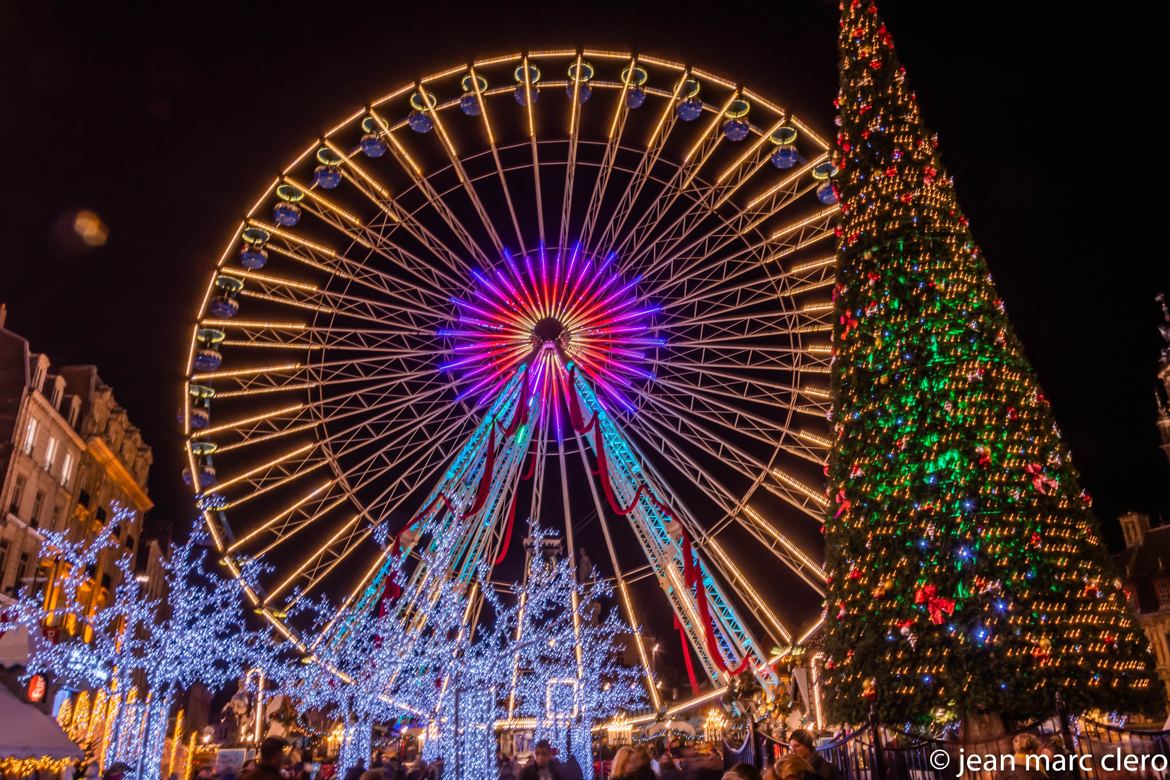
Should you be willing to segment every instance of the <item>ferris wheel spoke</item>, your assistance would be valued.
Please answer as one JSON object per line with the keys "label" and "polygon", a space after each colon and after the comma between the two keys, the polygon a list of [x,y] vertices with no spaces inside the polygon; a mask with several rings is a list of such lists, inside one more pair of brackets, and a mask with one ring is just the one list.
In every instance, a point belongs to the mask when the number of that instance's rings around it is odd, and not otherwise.
{"label": "ferris wheel spoke", "polygon": [[[717,225],[709,229],[705,237],[709,237],[731,221],[734,217],[718,217],[719,210],[736,192],[768,163],[770,155],[761,149],[776,130],[783,125],[784,119],[780,119],[750,145],[749,149],[723,170],[711,184],[704,187],[698,197],[692,199],[689,205],[664,228],[654,240],[645,242],[633,255],[632,262],[642,269],[644,274],[652,275],[663,256],[680,256],[679,245],[690,236],[692,232],[713,218],[717,221]],[[704,239],[700,237],[693,240],[688,249]]]}
{"label": "ferris wheel spoke", "polygon": [[372,532],[372,528],[367,528],[350,541],[345,549],[333,556],[330,562],[328,553],[321,557],[321,562],[307,577],[308,581],[290,600],[288,604],[290,608],[296,604],[322,583],[338,566],[346,560],[368,539]]}
{"label": "ferris wheel spoke", "polygon": [[[669,299],[669,306],[679,306],[701,298],[701,294],[720,289],[723,283],[749,273],[758,273],[759,266],[773,264],[783,258],[834,236],[834,225],[836,212],[836,207],[824,210],[779,229],[763,240],[725,256],[717,253],[697,260],[681,272],[672,275],[668,280],[653,287],[653,295]],[[704,283],[693,285],[686,284],[697,278],[703,279]],[[691,290],[684,289],[681,294],[675,292],[679,287],[688,285]],[[718,281],[711,281],[716,273]]]}
{"label": "ferris wheel spoke", "polygon": [[[717,557],[725,557],[715,538],[728,522],[735,522],[748,530],[765,549],[823,596],[826,579],[824,571],[811,557],[747,504],[747,498],[735,493],[694,460],[686,449],[680,448],[673,442],[656,435],[647,438],[647,431],[641,430],[638,435],[650,448],[655,448],[661,443],[665,445],[662,453],[678,472],[691,482],[704,488],[705,494],[713,500],[725,514],[725,518],[719,522],[705,526],[693,523],[697,531],[695,543],[701,550],[713,545],[718,548]],[[653,460],[642,457],[643,462],[661,479]],[[692,520],[697,516],[691,513]]]}
{"label": "ferris wheel spoke", "polygon": [[[708,386],[714,386],[738,398],[748,399],[772,409],[783,408],[793,412],[797,411],[795,400],[802,388],[791,383],[773,381],[750,375],[743,371],[743,366],[736,363],[717,364],[681,361],[671,361],[659,364],[671,369],[671,375],[675,377],[685,386],[689,387],[694,384],[693,373],[700,373]],[[791,420],[782,420],[773,423],[787,426]],[[807,371],[807,367],[800,366],[800,370]]]}
{"label": "ferris wheel spoke", "polygon": [[230,274],[255,283],[261,295],[255,296],[256,290],[247,288],[240,294],[251,295],[296,308],[329,313],[347,313],[355,311],[364,316],[379,319],[393,319],[398,315],[405,315],[407,324],[415,326],[417,318],[427,322],[443,319],[445,313],[435,309],[427,301],[428,297],[447,305],[447,300],[434,291],[414,286],[409,282],[405,282],[413,296],[396,294],[394,299],[404,304],[390,303],[376,300],[345,291],[331,290],[312,283],[241,269],[233,269]]}
{"label": "ferris wheel spoke", "polygon": [[[407,432],[408,441],[395,439],[393,446],[396,451],[396,460],[373,471],[367,470],[362,481],[356,481],[348,486],[336,478],[314,488],[311,492],[271,518],[250,533],[246,540],[254,538],[262,531],[267,531],[273,538],[267,545],[253,554],[258,558],[264,557],[281,545],[292,541],[296,533],[317,523],[347,501],[353,502],[356,491],[375,481],[404,461],[426,451],[426,455],[399,477],[387,490],[409,481],[425,470],[421,464],[430,463],[430,456],[459,435],[458,426],[450,426],[437,436],[429,437],[419,432],[423,430],[421,423]],[[381,522],[370,517],[369,508],[359,505],[358,514],[374,524]],[[363,463],[372,461],[376,454],[367,457]]]}
{"label": "ferris wheel spoke", "polygon": [[[439,111],[427,101],[423,100],[424,110],[432,120],[436,134],[442,145],[452,168],[455,172],[492,243],[497,257],[504,253],[504,246],[479,196],[467,174],[451,139],[443,124]],[[480,261],[486,262],[487,258],[485,254]],[[422,90],[421,83],[417,89]]]}
{"label": "ferris wheel spoke", "polygon": [[[779,644],[791,641],[792,633],[778,618],[743,572],[726,553],[715,537],[716,533],[697,522],[697,516],[679,495],[674,492],[673,501],[680,511],[680,519],[689,530],[694,541],[695,548],[710,555],[712,561],[718,563],[718,569],[741,603],[745,604],[773,642]],[[717,492],[707,495],[729,516],[734,516],[738,509],[738,503],[726,488],[703,471],[701,477]],[[644,465],[660,485],[665,486],[669,483],[650,459],[646,458],[636,444],[630,443]],[[781,563],[791,567],[787,559],[777,556]],[[687,474],[687,470],[683,469],[678,473]]]}
{"label": "ferris wheel spoke", "polygon": [[[670,406],[680,412],[691,415],[712,425],[733,433],[738,437],[751,440],[770,447],[775,444],[777,435],[782,435],[783,431],[777,428],[771,420],[723,401],[714,390],[676,383],[660,377],[657,381],[664,387],[655,394],[661,405]],[[677,393],[666,392],[665,388],[673,388]]]}
{"label": "ferris wheel spoke", "polygon": [[[366,473],[364,481],[356,482],[347,486],[342,484],[339,478],[330,479],[325,486],[326,492],[315,491],[305,500],[298,501],[287,512],[280,515],[267,527],[272,527],[275,539],[265,552],[289,539],[290,529],[297,530],[306,527],[323,518],[343,501],[352,498],[353,493],[394,468],[397,462],[383,467],[372,474]],[[411,441],[395,441],[394,445],[398,452],[397,457],[399,462],[420,452],[429,444],[432,450],[451,439],[452,435],[443,435],[434,440],[415,441],[412,434],[420,428],[414,428],[407,434]],[[409,478],[409,470],[399,481]],[[368,456],[365,462],[373,461],[374,456]],[[334,487],[342,492],[336,494]]]}
{"label": "ferris wheel spoke", "polygon": [[[617,250],[620,255],[627,257],[632,267],[641,256],[643,246],[660,227],[663,220],[683,193],[690,194],[692,185],[705,164],[709,161],[725,137],[719,130],[720,123],[733,102],[739,98],[740,92],[736,89],[715,113],[698,139],[683,158],[681,163],[675,170],[668,186],[661,189],[641,213],[638,219],[618,245]],[[695,195],[684,213],[695,208],[695,203],[702,201],[702,195]]]}
{"label": "ferris wheel spoke", "polygon": [[[643,670],[646,688],[649,692],[656,712],[662,706],[655,680],[655,676],[646,649],[641,632],[637,627],[641,625],[634,607],[620,561],[617,554],[607,518],[594,479],[587,480],[599,523],[601,527],[626,622],[632,631]],[[587,474],[591,472],[591,467],[585,454],[588,447],[581,434],[574,431],[582,466]]]}
{"label": "ferris wheel spoke", "polygon": [[[254,218],[249,218],[246,223],[251,227],[263,230],[271,236],[266,246],[268,250],[314,270],[353,282],[391,297],[400,295],[404,289],[414,289],[421,292],[429,289],[412,283],[403,276],[396,277],[354,260],[345,254],[320,243]],[[437,274],[443,277],[448,285],[457,283],[456,279],[447,275],[435,266],[431,266]],[[367,241],[346,236],[368,250],[376,252],[374,245]],[[392,256],[386,255],[400,272],[406,266]],[[432,295],[435,287],[440,287],[441,282],[435,282],[431,289]]]}
{"label": "ferris wheel spoke", "polygon": [[[443,201],[415,161],[407,155],[400,142],[394,136],[389,125],[381,115],[370,108],[370,115],[380,127],[384,136],[390,141],[389,148],[402,169],[466,252],[482,264],[490,260],[476,241],[470,235],[447,203]],[[461,253],[456,252],[436,237],[419,220],[411,220],[418,233],[416,237],[438,256],[443,257],[453,269],[464,274],[470,272],[470,267],[465,261]],[[407,224],[405,219],[401,224]]]}
{"label": "ferris wheel spoke", "polygon": [[535,193],[534,200],[540,246],[545,247],[545,229],[543,203],[537,135],[533,109],[534,102],[533,95],[534,88],[531,79],[531,70],[527,53],[522,57],[523,85],[525,96],[525,107],[527,122],[527,128],[530,146]]}
{"label": "ferris wheel spoke", "polygon": [[690,243],[680,251],[672,247],[664,252],[656,252],[659,256],[666,254],[678,256],[682,263],[711,256],[720,251],[738,236],[751,234],[816,187],[811,175],[816,166],[828,160],[828,152],[823,152],[815,158],[785,176],[763,193],[750,201],[745,207],[722,219],[705,233],[692,239]]}
{"label": "ferris wheel spoke", "polygon": [[[435,290],[442,289],[444,285],[456,282],[456,277],[450,276],[449,271],[461,274],[465,272],[459,257],[440,241],[411,213],[400,207],[387,188],[354,160],[354,154],[346,152],[327,138],[322,143],[342,160],[344,178],[381,211],[383,217],[366,225],[363,233],[366,243],[373,243],[377,252],[393,264],[398,271],[406,270]],[[446,269],[427,262],[417,255],[392,241],[393,231],[400,228],[415,239],[435,257],[446,263]],[[416,183],[421,171],[395,138],[386,130],[398,161]]]}
{"label": "ferris wheel spoke", "polygon": [[[236,440],[227,443],[217,442],[216,454],[221,454],[262,443],[266,443],[280,437],[310,430],[323,424],[321,418],[305,419],[318,408],[334,400],[322,398],[315,401],[287,406],[262,414],[240,419],[231,423],[192,432],[191,439],[207,441],[212,434],[229,431],[237,436]],[[351,417],[358,417],[364,414],[372,415],[375,421],[380,415],[387,415],[409,405],[410,398],[375,404],[369,403],[360,408],[338,413],[333,418],[336,423]],[[289,415],[295,415],[279,421],[284,423],[283,427],[274,426],[274,419]],[[439,392],[444,388],[433,388],[430,392]]]}
{"label": "ferris wheel spoke", "polygon": [[518,248],[521,254],[526,254],[527,250],[519,220],[500,156],[496,140],[496,134],[490,121],[488,107],[480,85],[480,78],[473,64],[469,69],[469,74],[487,136],[490,150],[515,234]]}
{"label": "ferris wheel spoke", "polygon": [[[682,403],[694,406],[701,404],[705,411],[700,415],[709,421],[732,427],[736,432],[766,444],[774,444],[779,440],[783,447],[786,436],[785,426],[779,425],[777,420],[729,403],[724,398],[744,402],[752,398],[734,389],[739,384],[738,380],[716,381],[714,385],[703,386],[686,382],[674,382],[661,376],[655,381],[678,391],[677,399]],[[811,451],[806,445],[790,451],[819,465],[824,465],[827,453]],[[756,405],[765,408],[762,401],[755,401]]]}
{"label": "ferris wheel spoke", "polygon": [[[337,560],[351,552],[354,546],[352,542],[356,537],[359,543],[372,531],[368,528],[361,530],[357,524],[361,517],[361,513],[356,513],[343,524],[327,541],[304,557],[288,576],[272,589],[264,594],[263,603],[267,606],[308,570],[306,577],[310,580],[310,585],[316,584],[312,576],[321,569],[320,561],[325,560],[334,543],[339,543],[343,550],[342,555],[336,556]],[[302,587],[300,594],[307,590]]]}
{"label": "ferris wheel spoke", "polygon": [[822,494],[776,467],[719,438],[718,433],[700,424],[667,415],[677,415],[677,410],[664,404],[666,411],[664,415],[644,405],[634,419],[643,414],[663,429],[683,439],[687,445],[707,454],[731,468],[750,481],[754,481],[758,475],[766,475],[761,484],[772,493],[819,521],[824,521],[819,513],[828,503]]}
{"label": "ferris wheel spoke", "polygon": [[[777,421],[755,414],[748,413],[738,407],[712,400],[708,396],[712,392],[709,388],[701,393],[685,390],[676,396],[667,396],[680,406],[693,409],[692,413],[713,424],[727,426],[735,423],[734,429],[737,435],[747,437],[764,444],[774,446],[779,450],[823,467],[827,461],[828,451],[817,447],[818,439],[812,434],[800,437],[790,435],[786,425],[778,425]],[[753,427],[738,421],[746,416],[754,422]],[[677,384],[676,389],[686,388],[685,384]],[[725,393],[729,396],[739,398],[735,393]],[[694,408],[700,404],[703,411]]]}
{"label": "ferris wheel spoke", "polygon": [[[320,193],[314,187],[306,187],[290,176],[286,175],[281,178],[305,195],[301,203],[302,211],[311,214],[343,235],[350,241],[378,254],[385,260],[393,262],[399,271],[409,271],[433,286],[438,284],[439,279],[435,274],[435,269],[422,262],[415,254],[391,242],[383,229],[379,230],[377,224],[367,224]],[[403,223],[402,217],[388,210],[383,210],[383,214],[389,217],[392,223],[400,224],[411,233],[413,225]],[[369,193],[359,187],[359,191],[369,198]]]}
{"label": "ferris wheel spoke", "polygon": [[598,246],[609,249],[615,246],[627,220],[633,212],[635,203],[649,180],[666,144],[668,138],[677,121],[675,109],[681,91],[692,71],[687,67],[677,81],[649,140],[644,149],[639,161],[601,235]]}
{"label": "ferris wheel spoke", "polygon": [[[558,237],[557,250],[562,250],[568,246],[568,241],[573,194],[574,179],[576,174],[581,105],[579,98],[581,81],[579,77],[571,77],[572,87],[569,97],[570,103],[569,142]],[[570,73],[581,74],[582,54],[578,51],[575,62],[575,69],[570,69]]]}
{"label": "ferris wheel spoke", "polygon": [[604,152],[593,187],[578,240],[581,246],[588,247],[595,227],[600,217],[608,184],[614,168],[629,112],[627,97],[637,62],[637,57],[631,57],[625,71],[614,114],[610,124]]}
{"label": "ferris wheel spoke", "polygon": [[[325,490],[330,490],[335,483],[335,479],[329,478],[322,482],[312,486],[292,503],[275,512],[269,517],[254,525],[249,527],[248,532],[237,538],[223,552],[229,554],[237,551],[246,546],[249,542],[288,518],[302,506],[315,499]],[[281,531],[277,531],[273,534],[278,539],[281,535]],[[260,558],[262,553],[254,553],[253,558]]]}
{"label": "ferris wheel spoke", "polygon": [[[814,166],[809,165],[783,179],[773,196],[762,201],[766,207],[758,211],[739,211],[718,220],[704,233],[695,237],[683,248],[653,246],[644,265],[646,275],[662,290],[669,290],[673,281],[684,281],[704,268],[746,258],[745,264],[750,266],[760,262],[773,242],[787,235],[782,231],[789,226],[771,230],[763,227],[764,223],[774,218],[815,188],[815,182],[807,172]],[[765,237],[745,243],[744,237],[754,234],[762,230]],[[772,259],[794,250],[782,245]],[[737,248],[728,253],[726,249],[738,244]],[[808,217],[797,219],[796,224],[804,222]]]}

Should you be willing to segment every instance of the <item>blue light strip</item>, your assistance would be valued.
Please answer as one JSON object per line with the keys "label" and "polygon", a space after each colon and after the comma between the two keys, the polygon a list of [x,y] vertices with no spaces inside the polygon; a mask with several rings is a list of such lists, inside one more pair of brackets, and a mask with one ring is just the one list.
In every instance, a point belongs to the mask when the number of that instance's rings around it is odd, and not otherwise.
{"label": "blue light strip", "polygon": [[[597,415],[597,424],[602,434],[610,464],[611,477],[619,496],[632,497],[639,484],[644,484],[661,503],[667,503],[651,476],[643,472],[641,465],[615,424],[583,377],[574,372],[576,389],[586,408]],[[750,654],[756,658],[757,676],[761,674],[759,668],[767,669],[760,681],[770,686],[776,682],[754,640],[700,558],[698,563],[702,585],[707,592],[713,618],[715,635],[726,662],[735,663],[737,659]],[[681,545],[670,538],[665,526],[670,519],[648,498],[643,495],[630,515],[631,522],[640,522],[660,548],[670,549],[680,572],[683,568]],[[704,667],[714,683],[719,683],[713,663],[707,657],[706,642],[696,641],[696,649],[704,661]],[[691,615],[675,611],[680,620],[690,625]],[[692,637],[702,637],[706,630],[699,625]],[[692,593],[678,594],[690,601],[694,599]],[[590,446],[594,446],[591,437],[585,437]]]}
{"label": "blue light strip", "polygon": [[[459,452],[439,482],[419,508],[430,506],[438,497],[441,491],[452,497],[464,494],[465,490],[456,480],[472,459],[481,455],[495,419],[509,420],[508,411],[516,405],[520,380],[526,373],[522,366],[507,382],[488,412]],[[371,608],[382,589],[384,580],[392,565],[392,561],[387,558],[352,610],[359,614],[364,610]],[[422,520],[420,534],[439,527],[437,533],[447,529],[454,518],[443,506],[433,511],[431,518]],[[479,462],[471,465],[469,470],[474,478],[472,484],[477,484],[484,465],[482,457]]]}

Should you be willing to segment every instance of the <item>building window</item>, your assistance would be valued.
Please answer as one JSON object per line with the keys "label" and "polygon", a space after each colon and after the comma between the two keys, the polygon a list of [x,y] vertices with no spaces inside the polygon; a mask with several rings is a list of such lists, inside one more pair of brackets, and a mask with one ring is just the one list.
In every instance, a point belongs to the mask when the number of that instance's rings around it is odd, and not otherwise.
{"label": "building window", "polygon": [[23,492],[26,486],[27,480],[26,476],[22,474],[16,477],[10,500],[8,511],[12,514],[19,516],[21,506],[23,497]]}
{"label": "building window", "polygon": [[1170,578],[1166,577],[1160,577],[1155,580],[1155,587],[1157,600],[1160,608],[1170,607]]}
{"label": "building window", "polygon": [[72,452],[67,451],[64,455],[62,463],[62,467],[60,475],[60,484],[64,487],[68,488],[68,484],[72,476],[73,465],[74,461]]}
{"label": "building window", "polygon": [[24,453],[31,456],[36,441],[37,425],[37,419],[29,419],[26,426],[23,448]]}
{"label": "building window", "polygon": [[30,556],[27,552],[20,554],[19,565],[15,585],[18,592],[22,587],[24,580],[29,576]]}
{"label": "building window", "polygon": [[39,526],[40,515],[44,504],[45,492],[38,490],[35,495],[29,519],[29,525],[34,528]]}
{"label": "building window", "polygon": [[[3,586],[6,577],[8,560],[11,544],[8,539],[0,539],[0,586]],[[7,588],[4,592],[8,592]]]}
{"label": "building window", "polygon": [[58,440],[51,435],[48,439],[45,453],[43,461],[43,468],[51,473],[57,452]]}

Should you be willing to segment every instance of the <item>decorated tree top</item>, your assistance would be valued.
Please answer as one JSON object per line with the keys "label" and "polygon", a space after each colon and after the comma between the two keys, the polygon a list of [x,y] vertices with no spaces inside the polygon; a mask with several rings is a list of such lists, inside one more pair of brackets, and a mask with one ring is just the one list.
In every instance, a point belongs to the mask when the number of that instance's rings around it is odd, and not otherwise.
{"label": "decorated tree top", "polygon": [[924,127],[914,94],[873,0],[845,0],[841,8],[836,185],[841,204],[834,336],[834,444],[828,473],[832,505],[826,523],[828,568],[832,577],[827,598],[828,699],[838,719],[860,721],[874,705],[886,721],[928,718],[936,710],[986,710],[1018,715],[1051,712],[1057,692],[1070,704],[1132,711],[1149,709],[1157,698],[1147,643],[1136,628],[1050,408],[1010,324],[939,157],[937,139]]}

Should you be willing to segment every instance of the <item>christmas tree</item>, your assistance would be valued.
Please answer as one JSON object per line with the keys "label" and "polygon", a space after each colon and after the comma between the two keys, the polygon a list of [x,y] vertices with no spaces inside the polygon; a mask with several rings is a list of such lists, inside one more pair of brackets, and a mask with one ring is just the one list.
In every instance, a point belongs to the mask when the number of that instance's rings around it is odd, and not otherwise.
{"label": "christmas tree", "polygon": [[1015,335],[939,158],[938,143],[921,121],[918,105],[873,0],[844,0],[841,12],[836,190],[841,203],[834,335],[834,445],[829,468],[830,508],[826,522],[827,561],[832,577],[827,599],[826,664],[828,701],[837,719],[857,722],[874,707],[887,723],[929,718],[941,708],[959,714],[984,710],[1014,716],[1051,712],[1058,692],[1068,705],[1134,712],[1155,708],[1161,690],[1152,677],[1148,644],[1133,619],[1044,394]]}

